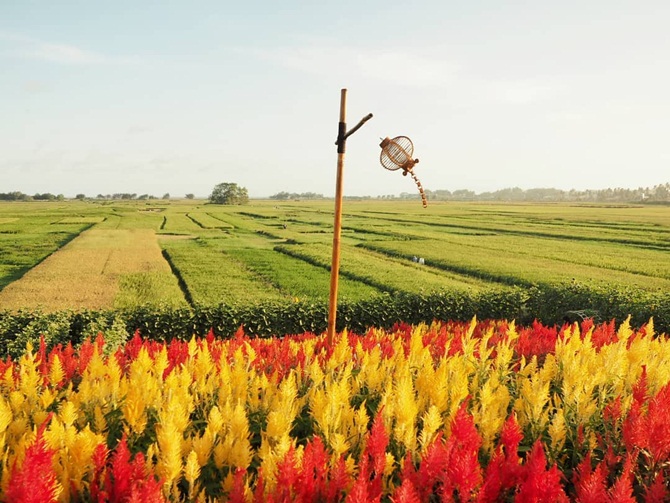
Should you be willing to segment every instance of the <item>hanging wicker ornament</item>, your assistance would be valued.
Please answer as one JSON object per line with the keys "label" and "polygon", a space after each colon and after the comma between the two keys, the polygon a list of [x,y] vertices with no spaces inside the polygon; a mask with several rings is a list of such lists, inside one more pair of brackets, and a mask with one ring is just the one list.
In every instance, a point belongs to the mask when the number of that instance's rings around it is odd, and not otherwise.
{"label": "hanging wicker ornament", "polygon": [[402,169],[404,177],[409,173],[415,182],[417,186],[421,196],[423,207],[427,207],[427,201],[425,193],[419,180],[416,176],[413,171],[414,166],[419,162],[419,159],[412,159],[414,150],[412,141],[407,136],[399,136],[392,139],[385,137],[380,144],[382,150],[380,156],[380,162],[384,168],[393,171]]}

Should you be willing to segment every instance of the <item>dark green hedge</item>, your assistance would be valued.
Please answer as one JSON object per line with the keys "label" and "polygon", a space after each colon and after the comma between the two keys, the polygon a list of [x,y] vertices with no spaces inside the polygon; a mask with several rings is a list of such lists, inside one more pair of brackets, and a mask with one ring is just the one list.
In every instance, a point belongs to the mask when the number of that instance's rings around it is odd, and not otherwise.
{"label": "dark green hedge", "polygon": [[[414,324],[439,320],[468,320],[475,316],[479,319],[514,319],[520,324],[527,324],[536,319],[548,325],[562,324],[593,316],[597,321],[624,320],[630,315],[632,325],[639,326],[653,317],[657,333],[670,333],[670,292],[647,293],[633,290],[619,290],[572,283],[566,285],[525,288],[507,288],[479,293],[443,292],[384,294],[364,301],[352,302],[342,299],[338,302],[337,331],[346,328],[360,334],[372,326],[387,328],[400,321]],[[172,309],[144,307],[123,311],[66,311],[47,313],[22,311],[17,313],[0,312],[0,355],[20,356],[29,340],[35,345],[42,333],[48,345],[71,342],[76,345],[102,331],[111,347],[122,343],[138,329],[142,336],[162,340],[206,335],[211,328],[218,337],[229,337],[242,325],[247,334],[259,336],[285,335],[309,332],[320,334],[327,330],[328,302],[287,301],[242,305],[198,306],[194,308]]]}

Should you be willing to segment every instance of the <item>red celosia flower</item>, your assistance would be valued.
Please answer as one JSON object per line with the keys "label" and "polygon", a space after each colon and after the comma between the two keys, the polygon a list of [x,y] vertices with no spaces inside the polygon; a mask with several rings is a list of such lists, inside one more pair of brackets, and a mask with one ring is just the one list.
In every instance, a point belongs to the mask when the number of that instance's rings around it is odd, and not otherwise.
{"label": "red celosia flower", "polygon": [[369,503],[373,501],[380,501],[381,497],[373,498],[368,494],[368,479],[367,481],[369,471],[367,465],[367,460],[363,459],[359,468],[359,475],[351,490],[347,495],[346,499],[346,503]]}
{"label": "red celosia flower", "polygon": [[442,436],[442,432],[439,432],[422,457],[418,471],[414,471],[414,467],[411,458],[411,454],[408,453],[404,467],[403,478],[410,478],[419,492],[421,499],[426,499],[433,493],[435,485],[440,482],[443,475],[446,471],[449,460],[449,454]]}
{"label": "red celosia flower", "polygon": [[244,475],[246,474],[246,470],[242,468],[238,467],[235,471],[233,481],[233,485],[228,498],[229,503],[245,503],[246,501],[244,491]]}
{"label": "red celosia flower", "polygon": [[343,456],[340,456],[335,465],[330,471],[329,475],[329,479],[326,496],[326,501],[342,501],[342,496],[348,489],[351,484],[350,476],[347,474],[346,463]]}
{"label": "red celosia flower", "polygon": [[594,347],[598,349],[607,344],[611,344],[617,341],[618,339],[614,318],[608,323],[602,323],[594,327],[592,319],[587,319],[582,323],[581,332],[582,335],[588,333],[588,330],[593,326],[593,331],[591,336],[591,340]]}
{"label": "red celosia flower", "polygon": [[464,401],[453,420],[451,426],[451,435],[447,441],[446,447],[449,453],[449,458],[446,469],[450,484],[458,491],[462,501],[470,498],[470,494],[481,484],[483,479],[481,467],[478,460],[478,456],[482,441],[474,423],[472,416],[467,412],[467,402]]}
{"label": "red celosia flower", "polygon": [[389,441],[389,437],[384,426],[382,414],[382,407],[375,416],[366,445],[365,454],[369,457],[372,462],[372,470],[378,474],[383,473],[386,461],[385,454]]}
{"label": "red celosia flower", "polygon": [[17,467],[15,462],[12,467],[9,478],[8,488],[5,497],[6,503],[55,503],[57,499],[57,477],[53,468],[52,459],[55,451],[47,448],[43,433],[53,414],[52,412],[38,429],[36,438],[33,444],[26,449],[25,457],[21,466]]}
{"label": "red celosia flower", "polygon": [[276,501],[291,501],[292,499],[293,490],[297,482],[297,478],[298,472],[295,465],[295,449],[292,445],[284,458],[284,459],[277,464],[277,487],[274,499]]}
{"label": "red celosia flower", "polygon": [[633,400],[639,403],[645,402],[647,398],[648,388],[646,365],[642,365],[642,373],[637,383],[634,385],[632,390]]}
{"label": "red celosia flower", "polygon": [[480,503],[493,503],[504,499],[504,493],[517,486],[521,479],[523,468],[518,452],[518,447],[523,437],[522,431],[516,420],[516,415],[510,415],[503,425],[499,443],[495,452],[485,471],[483,483],[476,500]]}
{"label": "red celosia flower", "polygon": [[607,404],[604,409],[603,414],[603,419],[607,422],[613,424],[621,418],[622,410],[621,396],[617,396],[615,400]]}
{"label": "red celosia flower", "polygon": [[83,374],[89,363],[92,358],[95,351],[95,346],[91,342],[88,337],[82,344],[79,348],[78,352],[79,360],[79,364],[78,373]]}
{"label": "red celosia flower", "polygon": [[573,475],[573,481],[578,503],[601,503],[608,500],[607,491],[606,473],[603,463],[598,464],[595,470],[592,470],[591,463],[591,453],[587,452],[586,456],[578,465]]}
{"label": "red celosia flower", "polygon": [[105,501],[108,499],[104,486],[105,472],[108,450],[105,444],[101,443],[96,446],[92,458],[94,466],[93,473],[94,474],[89,488],[92,501]]}
{"label": "red celosia flower", "polygon": [[400,487],[396,489],[391,500],[394,503],[421,503],[421,500],[414,486],[408,478],[404,478],[402,483]]}
{"label": "red celosia flower", "polygon": [[132,462],[125,435],[112,453],[110,462],[106,466],[107,448],[102,444],[96,447],[93,457],[94,467],[94,476],[90,486],[91,500],[99,503],[164,503],[165,499],[162,493],[162,482],[156,479],[155,475],[146,469],[145,460],[143,453],[138,453]]}
{"label": "red celosia flower", "polygon": [[626,456],[623,469],[621,474],[610,491],[609,498],[609,502],[614,503],[635,503],[636,501],[633,495],[632,478],[633,478],[632,467],[635,456],[631,454]]}
{"label": "red celosia flower", "polygon": [[262,471],[262,469],[259,469],[254,491],[254,495],[253,500],[256,503],[260,503],[264,501],[264,497],[265,483]]}
{"label": "red celosia flower", "polygon": [[133,462],[133,478],[130,493],[126,499],[118,503],[130,503],[167,503],[162,492],[162,482],[156,478],[153,474],[147,471],[145,465],[145,460],[143,455],[140,451],[136,456]]}
{"label": "red celosia flower", "polygon": [[569,501],[561,485],[561,474],[555,464],[548,471],[546,468],[546,459],[541,441],[537,440],[534,444],[524,466],[523,480],[519,487],[515,501],[518,503],[566,503]]}
{"label": "red celosia flower", "polygon": [[37,359],[39,362],[38,368],[45,381],[47,377],[49,372],[48,362],[46,351],[46,346],[45,339],[44,335],[40,335],[38,351],[37,352]]}
{"label": "red celosia flower", "polygon": [[645,491],[644,498],[645,503],[662,503],[667,502],[670,498],[670,492],[666,489],[664,477],[662,472],[658,472],[651,486]]}
{"label": "red celosia flower", "polygon": [[418,470],[415,470],[410,455],[406,458],[403,470],[403,480],[408,479],[421,500],[426,500],[438,492],[444,501],[452,501],[454,491],[458,492],[458,501],[470,501],[483,481],[482,471],[478,458],[481,440],[472,418],[467,411],[467,403],[463,402],[451,424],[451,435],[446,442],[440,432],[426,451],[422,459]]}
{"label": "red celosia flower", "polygon": [[663,463],[669,460],[670,456],[670,385],[666,384],[649,402],[646,418],[648,438],[648,448],[655,464]]}
{"label": "red celosia flower", "polygon": [[105,487],[109,498],[111,502],[122,502],[125,497],[130,494],[130,490],[132,482],[132,468],[130,464],[131,455],[128,449],[125,433],[123,437],[115,449],[111,457],[110,469],[111,475],[107,477]]}
{"label": "red celosia flower", "polygon": [[505,499],[501,497],[503,490],[503,486],[501,478],[503,461],[503,456],[499,453],[495,453],[485,470],[484,481],[477,495],[476,501],[479,503],[493,503]]}
{"label": "red celosia flower", "polygon": [[501,481],[503,489],[512,487],[517,484],[522,470],[520,464],[520,458],[518,454],[519,445],[523,438],[523,434],[515,415],[511,415],[505,422],[501,431],[500,446],[504,454],[504,461],[502,466]]}
{"label": "red celosia flower", "polygon": [[531,328],[519,328],[519,336],[514,345],[515,352],[520,356],[524,356],[528,359],[533,356],[537,356],[539,362],[544,361],[544,357],[548,354],[554,352],[558,336],[556,328],[544,326],[535,319]]}
{"label": "red celosia flower", "polygon": [[328,469],[328,458],[324,444],[319,436],[314,436],[313,440],[307,443],[303,453],[302,464],[298,478],[296,489],[299,500],[304,501],[323,501],[326,493],[326,480]]}

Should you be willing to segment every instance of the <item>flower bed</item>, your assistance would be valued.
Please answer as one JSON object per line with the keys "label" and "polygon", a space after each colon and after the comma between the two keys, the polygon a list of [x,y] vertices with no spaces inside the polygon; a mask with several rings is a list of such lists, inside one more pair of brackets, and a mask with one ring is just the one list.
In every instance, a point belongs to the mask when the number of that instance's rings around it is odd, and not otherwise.
{"label": "flower bed", "polygon": [[389,331],[371,330],[363,335],[341,334],[330,349],[323,338],[308,333],[289,337],[265,339],[248,338],[241,331],[232,339],[205,338],[163,343],[135,338],[108,356],[101,337],[80,347],[31,348],[17,361],[0,361],[0,440],[1,500],[6,502],[101,501],[320,501],[538,501],[668,501],[670,470],[670,342],[654,333],[653,322],[634,330],[627,321],[616,327],[614,321],[595,326],[589,321],[556,329],[537,324],[522,328],[505,321],[418,325],[400,325]]}

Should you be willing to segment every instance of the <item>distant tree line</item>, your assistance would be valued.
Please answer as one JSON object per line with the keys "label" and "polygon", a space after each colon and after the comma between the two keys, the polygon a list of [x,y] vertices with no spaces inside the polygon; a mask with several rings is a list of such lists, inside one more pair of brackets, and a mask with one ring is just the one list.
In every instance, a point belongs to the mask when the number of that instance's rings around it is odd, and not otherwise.
{"label": "distant tree line", "polygon": [[278,200],[292,200],[303,199],[307,200],[318,199],[324,199],[323,194],[313,193],[314,192],[295,193],[291,193],[283,191],[269,197],[269,199]]}
{"label": "distant tree line", "polygon": [[[582,202],[605,203],[670,203],[670,182],[649,188],[640,187],[636,189],[611,188],[596,190],[571,190],[567,191],[551,188],[537,188],[524,190],[518,187],[502,189],[497,191],[476,194],[473,190],[462,189],[453,191],[445,190],[425,190],[428,200],[437,201],[481,201],[504,202]],[[399,196],[389,195],[377,197],[381,199],[420,199],[419,193],[402,192]]]}
{"label": "distant tree line", "polygon": [[[116,193],[112,194],[106,194],[108,195],[98,194],[94,199],[111,200],[154,200],[159,198],[155,196],[148,194],[144,194],[138,195],[135,193]],[[170,195],[171,194],[167,193],[162,196],[162,199],[170,199]],[[82,195],[78,195],[76,199],[83,199]]]}
{"label": "distant tree line", "polygon": [[[47,201],[61,201],[66,199],[63,194],[56,195],[49,193],[42,194],[38,193],[33,195],[25,194],[19,191],[15,191],[7,193],[0,193],[0,201],[36,201],[40,200]],[[90,199],[107,200],[155,200],[160,198],[150,194],[122,193],[116,193],[112,194],[100,194]],[[84,200],[89,199],[84,193],[77,193],[74,199],[79,200]],[[165,193],[160,199],[166,200],[171,198],[170,193]],[[194,194],[190,193],[183,196],[187,199],[195,199]]]}
{"label": "distant tree line", "polygon": [[[462,189],[451,191],[443,189],[435,190],[425,190],[428,199],[434,201],[481,201],[504,202],[581,202],[604,203],[670,203],[670,182],[649,187],[640,187],[635,189],[613,188],[593,190],[578,190],[572,189],[568,191],[552,188],[544,188],[522,189],[518,187],[507,188],[491,192],[476,193],[472,190]],[[216,186],[210,198],[211,202],[222,204],[246,204],[249,198],[247,189],[234,183],[224,183]],[[0,201],[57,201],[66,199],[63,194],[56,195],[48,193],[30,195],[17,191],[0,194]],[[154,200],[160,198],[149,194],[123,193],[99,194],[93,199],[108,200]],[[268,197],[273,200],[302,200],[324,199],[323,194],[311,192],[295,193],[284,191]],[[419,192],[404,192],[397,195],[377,195],[375,199],[391,200],[420,200]],[[348,199],[365,200],[375,198],[371,196],[344,196]],[[83,200],[88,198],[83,194],[77,194],[75,199]],[[161,199],[170,199],[170,193],[165,193]],[[184,196],[188,199],[193,199],[194,195],[190,193]]]}
{"label": "distant tree line", "polygon": [[33,195],[29,195],[18,191],[6,193],[0,193],[0,200],[7,201],[31,201],[35,200],[46,201],[55,201],[64,200],[65,196],[62,194],[55,195],[50,193],[42,193],[44,194],[37,193]]}

